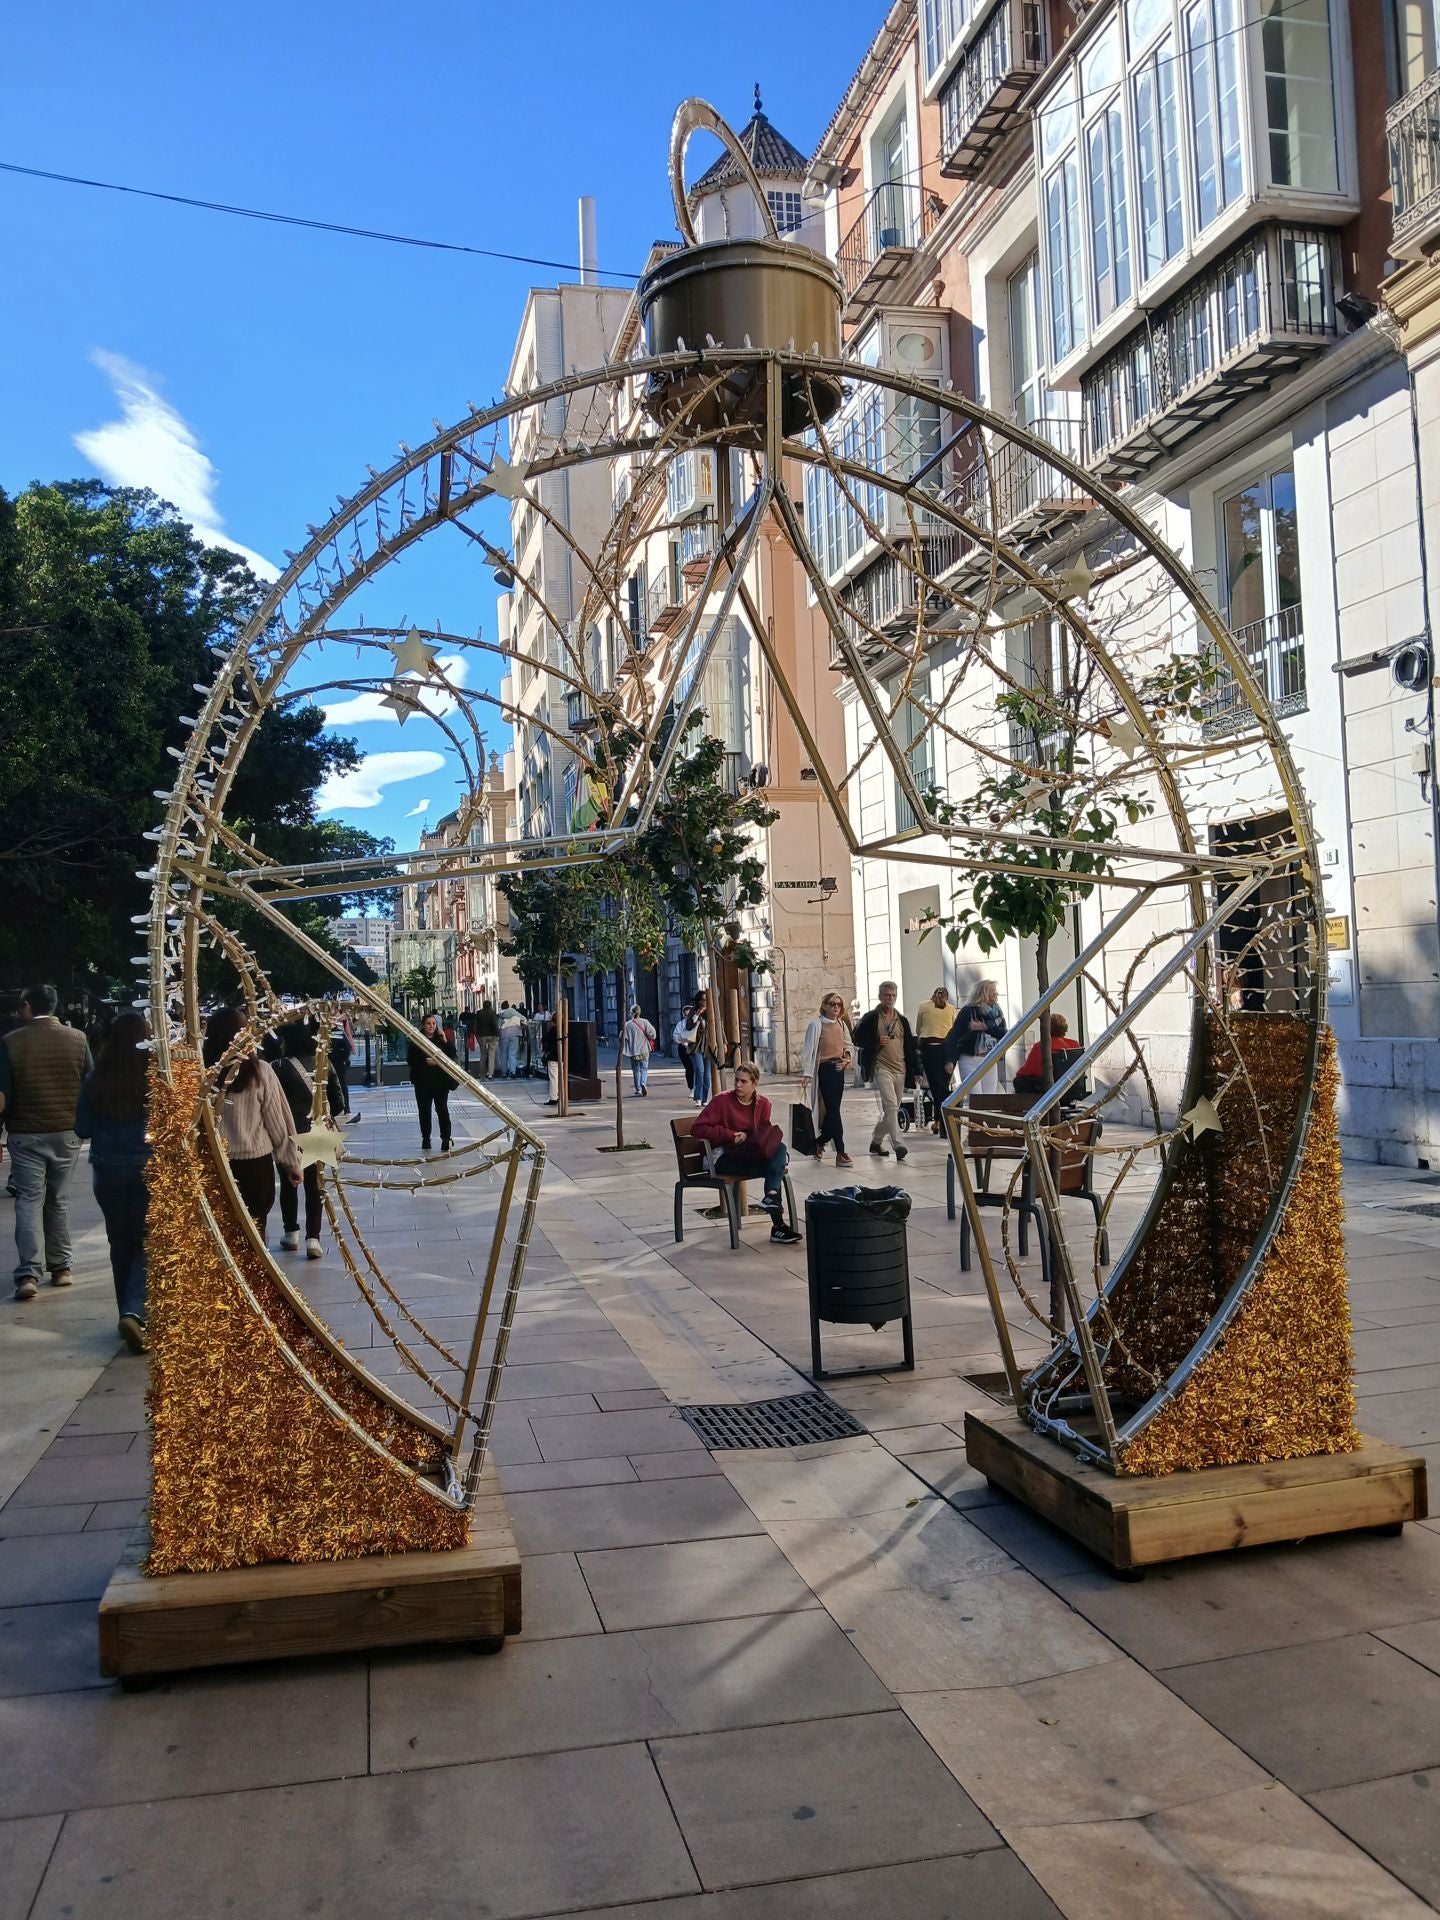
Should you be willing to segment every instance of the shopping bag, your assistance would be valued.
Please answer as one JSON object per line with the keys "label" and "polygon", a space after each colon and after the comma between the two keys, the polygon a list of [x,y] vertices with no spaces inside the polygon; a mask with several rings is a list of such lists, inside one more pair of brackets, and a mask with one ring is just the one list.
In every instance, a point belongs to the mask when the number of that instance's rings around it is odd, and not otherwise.
{"label": "shopping bag", "polygon": [[791,1147],[798,1154],[813,1156],[817,1149],[817,1139],[812,1111],[808,1104],[797,1102],[791,1106]]}

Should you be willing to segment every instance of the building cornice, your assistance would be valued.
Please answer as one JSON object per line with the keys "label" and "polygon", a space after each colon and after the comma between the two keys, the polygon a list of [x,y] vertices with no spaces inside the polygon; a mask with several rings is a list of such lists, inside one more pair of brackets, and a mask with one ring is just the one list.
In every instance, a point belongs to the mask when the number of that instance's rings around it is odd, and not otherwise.
{"label": "building cornice", "polygon": [[1383,306],[1396,322],[1405,353],[1411,355],[1440,336],[1440,254],[1406,264],[1383,282],[1380,291]]}

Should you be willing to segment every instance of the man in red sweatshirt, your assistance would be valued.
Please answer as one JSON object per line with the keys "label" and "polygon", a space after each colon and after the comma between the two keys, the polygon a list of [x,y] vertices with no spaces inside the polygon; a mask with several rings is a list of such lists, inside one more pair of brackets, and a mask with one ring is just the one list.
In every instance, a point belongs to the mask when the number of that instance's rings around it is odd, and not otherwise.
{"label": "man in red sweatshirt", "polygon": [[692,1135],[722,1149],[715,1168],[720,1174],[763,1178],[764,1193],[760,1204],[772,1217],[771,1243],[794,1244],[803,1237],[783,1219],[782,1183],[789,1156],[781,1130],[772,1122],[770,1101],[759,1094],[759,1068],[747,1062],[736,1068],[734,1092],[721,1092],[708,1101],[693,1123]]}

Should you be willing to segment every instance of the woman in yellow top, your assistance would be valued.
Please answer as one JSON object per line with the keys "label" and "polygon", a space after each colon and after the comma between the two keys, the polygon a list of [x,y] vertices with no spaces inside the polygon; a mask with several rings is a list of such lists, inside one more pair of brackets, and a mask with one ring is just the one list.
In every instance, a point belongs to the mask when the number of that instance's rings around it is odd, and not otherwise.
{"label": "woman in yellow top", "polygon": [[936,987],[930,998],[918,1011],[915,1030],[919,1042],[922,1065],[936,1114],[931,1131],[940,1134],[939,1110],[950,1089],[952,1069],[947,1056],[946,1043],[956,1018],[956,1009],[950,1005],[947,988]]}

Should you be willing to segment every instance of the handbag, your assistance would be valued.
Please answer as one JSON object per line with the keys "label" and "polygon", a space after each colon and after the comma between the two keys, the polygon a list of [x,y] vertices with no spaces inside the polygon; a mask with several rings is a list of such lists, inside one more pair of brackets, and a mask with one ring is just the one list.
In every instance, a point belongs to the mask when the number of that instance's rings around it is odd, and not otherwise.
{"label": "handbag", "polygon": [[801,1102],[794,1102],[791,1108],[791,1148],[799,1154],[813,1156],[817,1149],[817,1139],[813,1114],[809,1105]]}

